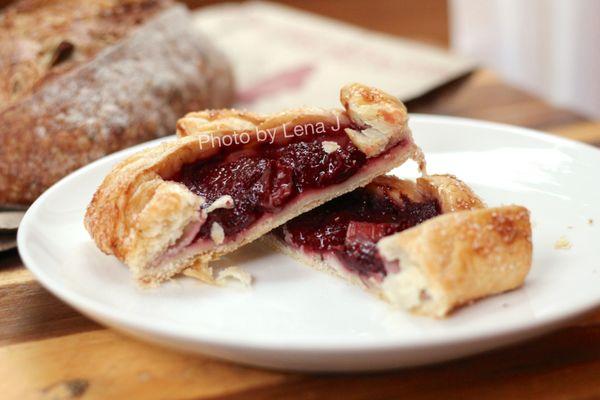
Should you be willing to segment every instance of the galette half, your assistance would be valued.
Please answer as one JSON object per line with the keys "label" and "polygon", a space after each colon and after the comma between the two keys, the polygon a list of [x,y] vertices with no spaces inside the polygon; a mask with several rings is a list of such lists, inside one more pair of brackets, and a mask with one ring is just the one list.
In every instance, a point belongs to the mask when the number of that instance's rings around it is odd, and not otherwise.
{"label": "galette half", "polygon": [[379,90],[358,84],[352,84],[341,88],[340,98],[344,109],[298,109],[271,115],[261,115],[233,110],[215,110],[189,114],[178,122],[178,139],[136,153],[113,168],[97,190],[87,210],[84,224],[102,252],[114,255],[130,267],[138,281],[143,284],[157,284],[190,267],[198,267],[263,235],[289,220],[345,193],[367,184],[375,178],[400,165],[410,158],[423,165],[422,153],[413,141],[407,122],[406,108],[399,100]]}
{"label": "galette half", "polygon": [[442,318],[456,307],[480,298],[519,287],[523,282],[531,266],[532,249],[529,213],[526,208],[516,205],[487,208],[466,184],[450,175],[430,175],[412,181],[386,176],[379,177],[364,187],[355,190],[297,217],[276,229],[265,239],[287,254],[318,269],[332,273],[361,286],[391,303],[418,314]]}

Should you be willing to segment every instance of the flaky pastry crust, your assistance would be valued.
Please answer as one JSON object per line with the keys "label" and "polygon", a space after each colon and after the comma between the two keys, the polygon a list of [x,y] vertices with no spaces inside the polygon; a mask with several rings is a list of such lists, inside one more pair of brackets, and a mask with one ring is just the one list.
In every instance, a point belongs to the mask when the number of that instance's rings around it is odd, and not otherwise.
{"label": "flaky pastry crust", "polygon": [[[400,103],[395,112],[388,102],[388,96],[376,89],[354,84],[341,88],[342,98],[347,98],[344,110],[299,109],[268,116],[233,110],[215,110],[188,114],[178,122],[177,127],[180,138],[137,153],[120,163],[110,172],[96,192],[87,210],[84,224],[102,252],[116,256],[131,268],[138,281],[144,284],[155,284],[171,277],[188,267],[208,262],[257,238],[292,218],[344,193],[366,184],[376,177],[401,164],[409,158],[422,161],[421,151],[414,143],[407,125],[406,109]],[[369,157],[373,158],[366,167],[344,182],[305,194],[293,200],[278,213],[268,215],[249,227],[243,236],[230,241],[220,239],[210,243],[192,244],[193,234],[206,218],[206,211],[203,207],[204,199],[188,190],[184,185],[169,180],[183,165],[210,158],[221,151],[217,142],[203,140],[206,134],[222,136],[228,134],[246,132],[251,139],[247,146],[251,146],[258,141],[257,132],[261,129],[270,129],[276,132],[276,142],[285,140],[282,127],[311,123],[337,124],[338,120],[344,126],[370,126],[371,132],[374,128],[378,137],[387,136],[386,145],[379,147],[379,154],[369,148]],[[347,96],[345,92],[358,90],[370,99],[369,114],[360,119],[361,109],[355,107],[354,96]],[[381,119],[388,119],[387,125],[380,123],[380,131],[369,124],[377,125],[375,99],[383,99]],[[395,127],[388,116],[391,112],[402,127]]]}
{"label": "flaky pastry crust", "polygon": [[365,279],[346,270],[334,256],[307,253],[278,239],[275,235],[268,235],[267,242],[283,252],[320,270],[334,274],[362,287],[392,304],[407,309],[413,313],[437,318],[446,316],[457,307],[479,298],[514,289],[522,284],[530,268],[532,255],[531,232],[528,209],[520,206],[511,206],[487,208],[481,199],[463,182],[451,175],[430,175],[411,181],[388,176],[377,177],[366,189],[377,190],[381,186],[393,187],[396,196],[405,196],[415,203],[433,199],[437,200],[442,214],[407,230],[383,238],[377,243],[379,252],[388,267],[388,272],[383,281],[371,278]]}
{"label": "flaky pastry crust", "polygon": [[[340,91],[340,100],[345,110],[330,110],[313,107],[307,107],[288,110],[277,114],[267,115],[229,109],[211,110],[189,113],[177,122],[177,135],[181,137],[206,134],[223,135],[248,130],[263,130],[276,128],[286,124],[293,126],[320,121],[331,124],[352,125],[344,129],[353,144],[369,157],[377,156],[405,138],[412,138],[408,123],[408,115],[405,105],[396,98],[382,91],[357,83],[353,83],[343,87]],[[415,148],[414,160],[418,162],[421,169],[425,171],[425,161],[420,149]]]}
{"label": "flaky pastry crust", "polygon": [[[389,301],[407,308],[414,313],[436,317],[443,317],[456,307],[480,298],[507,291],[521,286],[530,269],[532,256],[531,229],[528,210],[522,206],[513,205],[444,214],[405,231],[382,239],[378,244],[379,252],[386,260],[399,262],[400,272],[389,277],[390,285],[383,284],[383,296]],[[406,285],[410,285],[410,290],[397,290]],[[386,286],[396,286],[396,290],[386,290]]]}

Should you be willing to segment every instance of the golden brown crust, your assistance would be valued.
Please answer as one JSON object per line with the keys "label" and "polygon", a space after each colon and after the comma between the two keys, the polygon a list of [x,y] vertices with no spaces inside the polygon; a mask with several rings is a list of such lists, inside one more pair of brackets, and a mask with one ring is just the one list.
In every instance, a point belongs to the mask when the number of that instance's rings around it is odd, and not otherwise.
{"label": "golden brown crust", "polygon": [[124,259],[128,250],[127,243],[123,238],[137,220],[139,214],[152,198],[158,186],[169,182],[165,182],[162,177],[171,175],[179,169],[182,164],[209,157],[218,150],[205,146],[201,150],[199,141],[194,138],[186,138],[178,141],[169,141],[158,146],[147,149],[137,153],[118,164],[104,180],[95,193],[86,213],[85,222],[86,227],[101,250],[108,254],[113,254],[119,258]]}
{"label": "golden brown crust", "polygon": [[444,213],[483,208],[486,204],[474,193],[470,187],[463,182],[452,175],[428,175],[417,179],[417,184],[421,190],[437,200],[440,206],[441,212]]}
{"label": "golden brown crust", "polygon": [[[173,133],[177,117],[193,109],[228,106],[233,98],[233,82],[230,69],[224,57],[209,45],[206,39],[190,28],[190,17],[183,6],[160,0],[94,1],[70,0],[65,5],[57,1],[45,2],[35,0],[17,4],[1,22],[16,25],[14,31],[4,32],[4,41],[45,48],[63,37],[74,46],[68,59],[49,69],[44,57],[37,59],[37,51],[28,51],[28,58],[14,65],[17,70],[3,69],[4,76],[0,75],[0,93],[4,84],[11,90],[16,86],[20,89],[6,94],[0,106],[0,118],[3,128],[0,132],[0,204],[29,204],[52,184],[71,171],[107,154],[137,143]],[[39,31],[20,26],[38,18],[45,27]],[[39,11],[23,10],[22,6],[46,6]],[[56,9],[71,11],[58,15],[44,15]],[[136,5],[149,8],[144,18]],[[27,13],[24,23],[18,16],[20,12]],[[10,51],[10,46],[0,46],[0,50]],[[25,56],[10,53],[14,56],[20,59]],[[59,30],[52,36],[52,29]],[[20,44],[18,51],[25,51]]]}
{"label": "golden brown crust", "polygon": [[[345,110],[329,110],[318,108],[298,108],[271,115],[264,115],[230,109],[212,110],[190,113],[177,122],[177,133],[179,137],[208,134],[219,136],[247,131],[260,131],[276,129],[285,125],[292,126],[322,122],[327,125],[342,126],[355,146],[369,157],[377,156],[402,140],[412,140],[412,135],[408,126],[408,115],[404,104],[394,97],[380,90],[357,83],[353,83],[340,88],[340,99]],[[424,162],[420,149],[416,148],[414,158],[423,167]]]}
{"label": "golden brown crust", "polygon": [[176,131],[178,136],[182,137],[202,134],[206,134],[221,135],[238,131],[249,131],[254,129],[266,120],[267,116],[254,113],[247,111],[231,109],[221,109],[217,110],[208,110],[189,113],[177,121]]}
{"label": "golden brown crust", "polygon": [[[232,136],[247,133],[255,140],[258,132],[272,132],[282,140],[286,140],[282,134],[284,125],[288,131],[287,135],[291,134],[292,128],[297,125],[308,125],[322,123],[326,126],[337,127],[349,126],[351,122],[344,111],[304,107],[273,114],[266,114],[262,115],[242,110],[229,109],[209,110],[189,113],[177,121],[177,133],[179,137],[207,135],[211,137],[222,137],[226,135]],[[410,138],[410,134],[405,137]]]}
{"label": "golden brown crust", "polygon": [[[193,208],[204,201],[179,184],[166,180],[179,170],[182,165],[209,158],[221,150],[217,141],[206,141],[205,133],[220,135],[231,133],[231,128],[240,126],[239,120],[253,123],[260,127],[276,131],[275,142],[287,141],[281,128],[285,123],[292,128],[295,124],[318,123],[330,123],[340,118],[350,124],[350,119],[343,111],[333,110],[299,109],[264,117],[249,113],[232,110],[209,111],[189,114],[178,123],[181,138],[137,153],[116,166],[105,179],[95,194],[87,210],[85,221],[86,227],[102,251],[116,256],[132,268],[138,280],[148,283],[154,283],[166,279],[186,266],[213,259],[259,237],[280,224],[339,195],[366,184],[377,176],[402,163],[418,151],[407,128],[400,131],[405,135],[398,139],[402,144],[390,149],[383,156],[373,160],[364,170],[342,183],[302,196],[298,201],[290,203],[282,212],[269,216],[248,231],[245,236],[230,242],[188,248],[177,257],[165,259],[163,253],[179,244],[182,236],[202,220],[203,216],[193,212]],[[251,146],[260,140],[255,129],[245,130],[251,141],[245,145]],[[150,206],[159,201],[169,197],[171,206],[168,210]],[[156,231],[156,235],[143,235],[141,227],[145,230]],[[211,130],[205,130],[202,124],[213,124]]]}
{"label": "golden brown crust", "polygon": [[[444,317],[453,309],[476,299],[514,289],[522,284],[531,266],[532,253],[531,230],[528,210],[520,206],[507,206],[450,213],[432,219],[410,229],[382,239],[378,244],[379,251],[386,260],[400,262],[398,275],[407,274],[411,268],[417,269],[422,279],[414,279],[413,282],[421,281],[424,283],[415,302],[408,301],[410,310],[416,313],[437,317]],[[388,300],[393,301],[398,300],[406,306],[406,299],[397,299],[390,293]]]}
{"label": "golden brown crust", "polygon": [[463,182],[454,176],[446,174],[440,174],[436,175],[428,175],[420,177],[416,181],[401,179],[391,176],[380,176],[373,180],[366,188],[375,192],[380,191],[385,188],[392,188],[392,190],[386,190],[387,195],[395,197],[400,204],[400,197],[406,197],[413,202],[423,202],[429,200],[436,200],[439,204],[441,213],[453,212],[458,211],[482,208],[486,206],[481,199]]}
{"label": "golden brown crust", "polygon": [[521,285],[530,268],[532,252],[530,223],[528,210],[519,206],[487,208],[479,197],[463,182],[451,175],[430,175],[411,181],[389,176],[380,176],[365,188],[375,191],[385,190],[387,196],[397,197],[399,203],[404,196],[415,202],[422,202],[434,199],[438,201],[442,214],[405,231],[381,239],[378,243],[380,253],[389,266],[387,276],[381,281],[375,278],[360,278],[355,274],[351,273],[332,255],[308,254],[279,240],[274,234],[266,239],[278,249],[320,270],[328,271],[362,287],[389,302],[419,314],[436,317],[444,317],[453,309],[472,300],[512,289]]}
{"label": "golden brown crust", "polygon": [[356,146],[368,155],[379,154],[403,136],[403,130],[408,129],[407,123],[408,117],[405,107],[397,98],[386,93],[371,90],[363,85],[351,84],[344,87],[340,94],[341,102],[347,110],[348,114],[360,129],[347,128],[347,133]]}

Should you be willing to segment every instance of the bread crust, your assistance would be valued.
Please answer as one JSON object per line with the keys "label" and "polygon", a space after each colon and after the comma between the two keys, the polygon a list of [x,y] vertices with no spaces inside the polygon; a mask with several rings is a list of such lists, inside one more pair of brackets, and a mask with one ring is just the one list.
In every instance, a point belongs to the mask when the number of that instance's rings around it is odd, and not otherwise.
{"label": "bread crust", "polygon": [[77,66],[87,62],[105,48],[117,43],[134,30],[160,12],[173,5],[172,0],[18,0],[2,9],[0,16],[0,110],[34,91],[42,85]]}
{"label": "bread crust", "polygon": [[392,193],[408,197],[412,202],[421,202],[433,199],[437,200],[442,214],[407,230],[382,238],[377,244],[380,254],[386,263],[388,272],[383,281],[374,277],[361,279],[358,275],[349,272],[334,256],[307,253],[284,242],[272,233],[264,239],[279,250],[320,270],[329,272],[360,286],[393,305],[408,309],[414,313],[437,318],[446,316],[455,308],[476,299],[516,288],[522,284],[531,266],[531,229],[528,210],[520,206],[509,206],[494,208],[486,208],[482,200],[463,182],[451,175],[431,175],[419,178],[415,181],[403,180],[389,176],[377,177],[366,189],[375,190],[380,186],[393,187]]}
{"label": "bread crust", "polygon": [[209,44],[206,38],[191,29],[189,14],[183,6],[168,4],[142,24],[133,28],[121,39],[93,55],[90,59],[46,76],[25,93],[0,111],[3,128],[0,132],[0,204],[29,204],[53,183],[75,169],[107,154],[134,144],[172,133],[178,116],[193,109],[226,106],[233,100],[233,81],[230,68],[224,57]]}
{"label": "bread crust", "polygon": [[[162,255],[178,243],[182,236],[203,218],[202,214],[191,212],[205,201],[180,184],[169,180],[183,165],[214,156],[220,149],[217,142],[204,140],[204,133],[220,135],[232,132],[232,127],[240,127],[239,120],[253,122],[255,129],[244,129],[251,141],[245,145],[250,146],[259,141],[256,128],[262,129],[271,128],[276,132],[275,141],[286,140],[281,127],[285,124],[292,127],[297,124],[316,123],[330,123],[338,117],[349,123],[353,122],[344,110],[332,110],[299,109],[260,118],[254,114],[232,110],[210,111],[188,115],[178,125],[183,137],[137,153],[117,165],[107,176],[96,192],[86,212],[85,223],[87,230],[103,252],[114,255],[131,267],[138,281],[145,284],[155,284],[170,277],[191,265],[210,261],[259,237],[290,219],[344,193],[366,184],[378,176],[401,164],[410,157],[418,158],[421,153],[414,143],[407,127],[387,133],[395,137],[389,141],[393,146],[382,149],[383,154],[370,161],[368,166],[344,182],[297,197],[280,212],[267,215],[248,229],[242,237],[221,244],[203,243],[186,247],[180,254],[165,261]],[[164,201],[165,196],[171,199],[169,209],[151,206]],[[216,130],[204,130],[197,120],[203,118]],[[156,234],[147,235],[148,231]]]}

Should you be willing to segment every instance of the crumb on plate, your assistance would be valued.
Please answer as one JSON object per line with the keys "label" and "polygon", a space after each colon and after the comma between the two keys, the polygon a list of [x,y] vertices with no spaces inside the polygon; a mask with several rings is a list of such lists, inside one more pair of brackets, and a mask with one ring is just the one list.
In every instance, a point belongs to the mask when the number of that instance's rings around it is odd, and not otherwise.
{"label": "crumb on plate", "polygon": [[339,144],[337,142],[329,141],[323,141],[322,144],[323,150],[328,154],[329,154],[336,151],[336,150],[340,148]]}
{"label": "crumb on plate", "polygon": [[555,249],[562,250],[570,249],[572,246],[571,242],[566,238],[567,237],[562,236],[555,242],[554,247]]}
{"label": "crumb on plate", "polygon": [[239,267],[235,266],[231,266],[226,268],[216,270],[212,267],[206,264],[199,264],[187,268],[183,271],[183,275],[196,279],[208,284],[219,286],[226,286],[232,281],[236,281],[245,287],[249,287],[252,285],[253,279],[252,275],[243,270]]}

